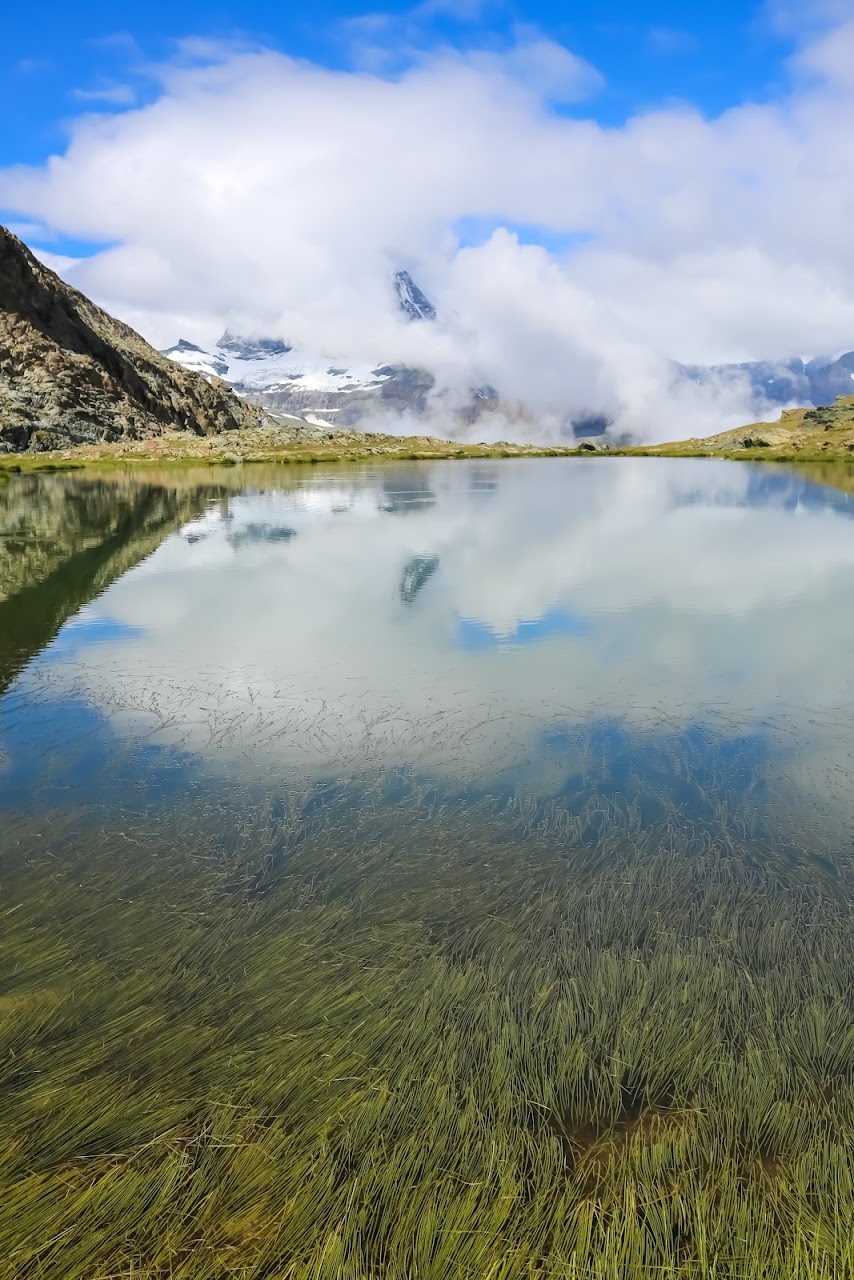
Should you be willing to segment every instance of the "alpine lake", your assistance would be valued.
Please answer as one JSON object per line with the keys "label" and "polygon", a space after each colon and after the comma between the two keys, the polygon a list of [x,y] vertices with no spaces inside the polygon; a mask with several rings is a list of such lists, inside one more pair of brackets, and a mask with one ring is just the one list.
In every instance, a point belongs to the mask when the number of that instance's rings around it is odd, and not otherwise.
{"label": "alpine lake", "polygon": [[597,458],[19,473],[0,483],[0,1276],[5,1280],[718,1280],[844,1280],[854,1269],[854,500],[809,469],[696,459]]}

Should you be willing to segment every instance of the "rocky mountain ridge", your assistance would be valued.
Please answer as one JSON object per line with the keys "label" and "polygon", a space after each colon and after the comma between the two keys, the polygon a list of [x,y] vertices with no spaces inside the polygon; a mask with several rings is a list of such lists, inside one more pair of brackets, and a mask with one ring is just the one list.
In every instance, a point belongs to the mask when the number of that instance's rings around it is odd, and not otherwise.
{"label": "rocky mountain ridge", "polygon": [[[424,414],[437,383],[431,370],[384,363],[356,365],[345,357],[319,355],[270,337],[243,337],[226,331],[214,347],[205,349],[181,339],[163,354],[208,378],[221,378],[241,396],[248,396],[271,410],[342,428],[357,428],[366,417],[406,412]],[[728,381],[746,385],[758,413],[774,405],[816,407],[854,391],[854,351],[833,358],[758,361],[707,366],[672,363],[673,384],[689,381],[712,388]],[[508,421],[517,421],[528,429],[533,425],[523,405],[506,402],[494,386],[470,387],[468,403],[453,410],[460,425],[471,425],[485,413],[499,410]],[[398,271],[390,281],[399,311],[410,321],[438,321],[437,310],[407,271]],[[589,409],[582,413],[568,411],[560,433],[572,440],[613,438],[613,424],[607,413]]]}
{"label": "rocky mountain ridge", "polygon": [[239,429],[256,421],[258,411],[222,384],[206,380],[159,353],[128,326],[109,315],[50,271],[8,230],[0,226],[0,451],[45,450],[83,443],[141,438],[177,428],[205,436]]}
{"label": "rocky mountain ridge", "polygon": [[[426,370],[380,360],[373,363],[357,362],[331,354],[318,353],[273,337],[236,335],[227,329],[213,347],[205,348],[181,338],[161,354],[208,379],[221,379],[239,396],[248,398],[268,410],[343,429],[354,428],[368,416],[392,416],[407,411],[423,415],[436,379]],[[436,308],[406,270],[398,270],[389,282],[399,312],[410,322],[431,322],[437,319]],[[483,389],[472,391],[472,405],[476,405]]]}
{"label": "rocky mountain ridge", "polygon": [[311,421],[324,421],[341,428],[354,427],[366,415],[406,409],[423,412],[435,379],[425,371],[394,364],[377,365],[346,363],[300,348],[293,348],[272,339],[236,338],[226,332],[214,346],[206,349],[182,339],[162,353],[171,360],[209,379],[220,379],[240,397],[249,398],[266,409]]}
{"label": "rocky mountain ridge", "polygon": [[759,361],[713,366],[676,365],[679,376],[701,384],[721,379],[746,378],[755,394],[770,404],[816,406],[831,404],[840,396],[848,396],[854,393],[854,351],[848,351],[834,358],[820,357],[805,361],[799,357],[778,362]]}

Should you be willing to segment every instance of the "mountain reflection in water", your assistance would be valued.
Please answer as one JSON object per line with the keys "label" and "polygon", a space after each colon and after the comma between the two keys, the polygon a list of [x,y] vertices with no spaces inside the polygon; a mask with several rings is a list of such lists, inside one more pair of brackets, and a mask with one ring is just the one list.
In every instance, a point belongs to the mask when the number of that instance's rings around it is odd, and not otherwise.
{"label": "mountain reflection in water", "polygon": [[[561,759],[543,745],[570,726],[618,725],[635,740],[701,729],[730,741],[761,738],[781,777],[807,802],[841,803],[854,679],[851,610],[854,575],[853,499],[786,471],[712,462],[627,460],[416,464],[376,468],[245,468],[94,480],[72,475],[13,478],[0,493],[5,671],[18,699],[76,699],[105,717],[105,733],[191,753],[213,772],[251,770],[255,777],[317,776],[402,767],[443,776],[452,786],[522,788],[534,795],[557,794],[578,765],[577,752]],[[66,618],[69,626],[41,659],[37,656]]]}

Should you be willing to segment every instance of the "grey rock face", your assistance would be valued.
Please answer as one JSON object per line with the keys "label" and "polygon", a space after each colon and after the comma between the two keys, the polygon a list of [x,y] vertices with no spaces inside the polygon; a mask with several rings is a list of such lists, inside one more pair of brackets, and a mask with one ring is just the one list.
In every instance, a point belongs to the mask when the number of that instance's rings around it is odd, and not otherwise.
{"label": "grey rock face", "polygon": [[411,320],[435,320],[437,315],[435,308],[406,270],[396,272],[394,279],[394,286],[400,308]]}
{"label": "grey rock face", "polygon": [[0,451],[59,449],[74,444],[140,438],[176,428],[207,436],[252,424],[255,411],[221,385],[212,384],[156,351],[128,326],[113,318],[44,267],[14,235],[0,226]]}
{"label": "grey rock face", "polygon": [[816,405],[833,402],[839,395],[854,395],[854,352],[848,352],[834,359],[817,358],[806,363],[800,358],[777,362],[760,361],[714,366],[676,366],[679,376],[704,384],[722,377],[746,377],[752,389],[773,404]]}
{"label": "grey rock face", "polygon": [[854,395],[854,351],[848,351],[833,361],[816,360],[810,361],[806,366],[805,372],[810,384],[812,402],[816,405],[831,403],[839,396],[847,396]]}
{"label": "grey rock face", "polygon": [[251,394],[256,403],[278,412],[300,416],[308,413],[320,415],[332,414],[337,426],[353,427],[379,411],[409,411],[420,413],[426,411],[428,396],[434,385],[433,376],[425,371],[402,366],[384,366],[373,371],[374,381],[363,383],[355,382],[335,390],[323,391],[301,386],[299,376],[292,376],[287,383],[262,390],[255,387],[251,391],[240,384],[232,384],[238,394]]}

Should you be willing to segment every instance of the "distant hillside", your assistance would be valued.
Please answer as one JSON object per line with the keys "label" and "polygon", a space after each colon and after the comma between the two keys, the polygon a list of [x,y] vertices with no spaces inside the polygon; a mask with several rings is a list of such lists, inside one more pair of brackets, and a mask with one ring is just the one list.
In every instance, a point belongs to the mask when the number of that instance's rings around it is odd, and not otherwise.
{"label": "distant hillside", "polygon": [[225,387],[210,382],[161,355],[128,326],[113,318],[44,267],[14,235],[0,226],[0,451],[46,450],[73,444],[143,438],[175,428],[210,436],[251,424],[258,414]]}
{"label": "distant hillside", "polygon": [[752,457],[822,459],[843,458],[854,462],[854,395],[837,398],[834,403],[810,408],[784,411],[779,421],[755,423],[706,438],[692,438],[655,447],[652,452],[674,455],[748,455]]}

